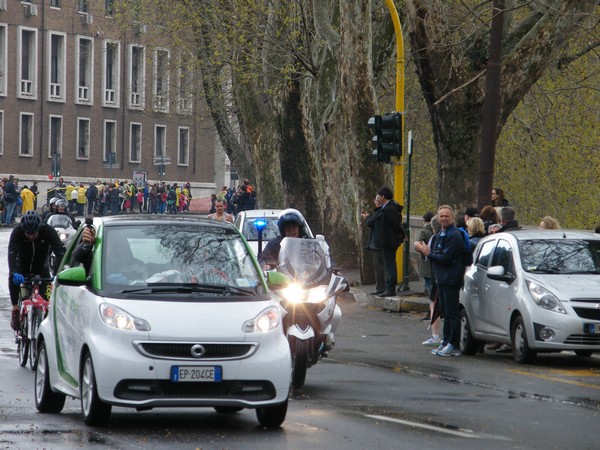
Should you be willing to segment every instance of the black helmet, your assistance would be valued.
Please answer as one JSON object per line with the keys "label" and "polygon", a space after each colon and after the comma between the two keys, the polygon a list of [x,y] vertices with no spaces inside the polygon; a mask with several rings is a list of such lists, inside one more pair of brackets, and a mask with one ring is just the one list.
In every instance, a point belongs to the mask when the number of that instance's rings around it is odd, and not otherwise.
{"label": "black helmet", "polygon": [[65,210],[67,209],[68,205],[68,203],[66,199],[62,199],[62,198],[58,200],[57,200],[56,204],[56,208],[65,208]]}
{"label": "black helmet", "polygon": [[301,230],[303,229],[304,219],[301,213],[295,209],[286,209],[282,211],[279,215],[278,220],[278,225],[279,231],[281,236],[284,236],[284,225],[288,223],[297,223]]}
{"label": "black helmet", "polygon": [[25,233],[29,234],[33,234],[39,231],[42,221],[41,217],[33,210],[28,210],[22,217],[21,221],[22,227]]}

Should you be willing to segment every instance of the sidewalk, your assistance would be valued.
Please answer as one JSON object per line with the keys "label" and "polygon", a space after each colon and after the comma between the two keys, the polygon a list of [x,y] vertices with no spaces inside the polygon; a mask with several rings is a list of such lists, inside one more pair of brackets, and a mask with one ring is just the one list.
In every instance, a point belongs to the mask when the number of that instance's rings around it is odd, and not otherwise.
{"label": "sidewalk", "polygon": [[425,313],[429,312],[429,307],[430,303],[429,298],[424,293],[423,281],[410,281],[408,290],[398,290],[396,296],[384,298],[368,295],[375,290],[375,285],[362,285],[360,281],[360,274],[358,270],[342,270],[341,274],[347,278],[351,287],[350,291],[340,296],[351,301],[388,311],[408,313],[409,312],[420,312]]}

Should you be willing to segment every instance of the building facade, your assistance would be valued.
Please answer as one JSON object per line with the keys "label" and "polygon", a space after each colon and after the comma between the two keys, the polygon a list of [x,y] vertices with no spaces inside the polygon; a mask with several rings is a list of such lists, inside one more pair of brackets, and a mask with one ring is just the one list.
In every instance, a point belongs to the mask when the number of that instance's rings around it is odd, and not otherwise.
{"label": "building facade", "polygon": [[125,30],[116,24],[113,0],[0,0],[0,175],[14,174],[20,178],[20,185],[36,180],[41,188],[52,185],[50,174],[63,177],[65,181],[128,180],[135,178],[148,181],[191,182],[195,196],[208,196],[222,180],[215,180],[215,159],[216,135],[213,123],[202,118],[208,116],[197,96],[198,78],[183,54],[167,46],[148,45],[148,25],[137,23]]}

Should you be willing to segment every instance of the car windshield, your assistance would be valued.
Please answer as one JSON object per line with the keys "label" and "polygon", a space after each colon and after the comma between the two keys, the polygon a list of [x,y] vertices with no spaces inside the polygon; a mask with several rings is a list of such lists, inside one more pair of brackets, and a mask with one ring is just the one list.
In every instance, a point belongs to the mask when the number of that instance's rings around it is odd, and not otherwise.
{"label": "car windshield", "polygon": [[220,293],[253,294],[263,281],[252,257],[248,252],[239,234],[232,229],[176,223],[170,224],[141,224],[134,226],[114,226],[104,228],[103,245],[102,284],[104,291],[116,293],[133,292],[179,292],[184,293],[195,292]]}
{"label": "car windshield", "polygon": [[[259,219],[266,220],[267,223],[263,231],[262,238],[265,242],[273,239],[279,236],[278,221],[277,217],[262,217]],[[243,234],[247,241],[258,241],[258,233],[254,221],[260,218],[247,218],[244,222],[243,230]]]}
{"label": "car windshield", "polygon": [[592,240],[561,239],[549,240],[524,240],[519,242],[522,266],[527,272],[559,274],[593,273],[597,274],[600,273],[600,241]]}

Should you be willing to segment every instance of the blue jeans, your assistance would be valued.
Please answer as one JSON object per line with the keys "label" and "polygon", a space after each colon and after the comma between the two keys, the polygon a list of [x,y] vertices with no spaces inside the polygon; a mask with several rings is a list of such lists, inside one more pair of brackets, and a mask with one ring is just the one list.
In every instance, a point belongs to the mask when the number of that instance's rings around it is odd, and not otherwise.
{"label": "blue jeans", "polygon": [[11,203],[5,203],[6,212],[5,219],[5,224],[11,224],[13,220],[13,217],[16,205],[16,201]]}

